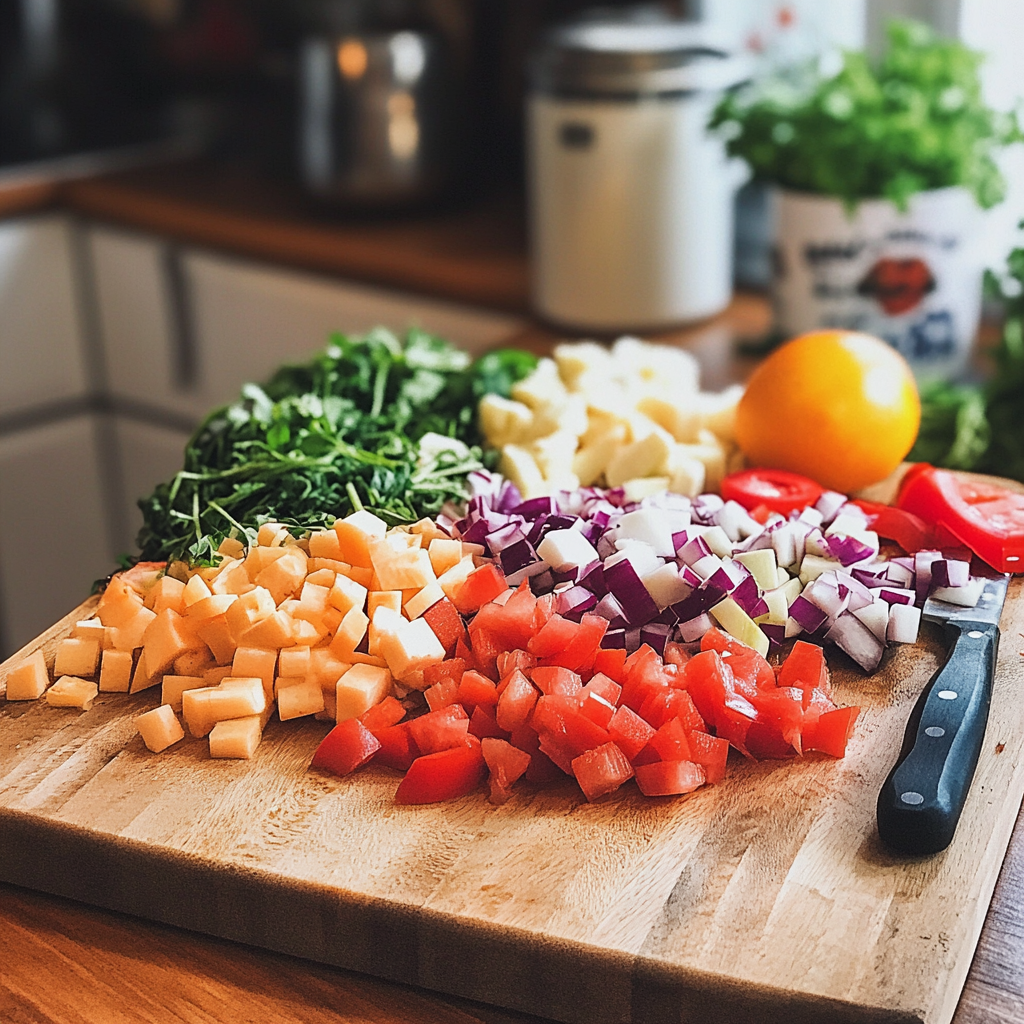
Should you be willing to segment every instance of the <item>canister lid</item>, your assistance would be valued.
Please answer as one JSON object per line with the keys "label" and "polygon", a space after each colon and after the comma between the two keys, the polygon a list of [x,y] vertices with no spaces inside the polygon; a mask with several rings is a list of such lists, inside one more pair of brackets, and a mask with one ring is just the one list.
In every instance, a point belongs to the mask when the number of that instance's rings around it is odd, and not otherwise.
{"label": "canister lid", "polygon": [[563,25],[551,31],[531,59],[529,72],[533,89],[550,94],[614,97],[726,90],[750,77],[751,63],[745,55],[732,53],[703,25],[680,22],[635,22],[615,20],[600,21],[592,20]]}

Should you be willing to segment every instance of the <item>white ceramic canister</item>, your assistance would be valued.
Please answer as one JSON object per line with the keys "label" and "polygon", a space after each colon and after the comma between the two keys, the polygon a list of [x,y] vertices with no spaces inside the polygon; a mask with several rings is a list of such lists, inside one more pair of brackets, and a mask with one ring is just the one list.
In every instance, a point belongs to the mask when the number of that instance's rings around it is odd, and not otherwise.
{"label": "white ceramic canister", "polygon": [[728,159],[722,141],[707,131],[708,118],[722,91],[748,77],[749,62],[712,44],[702,26],[680,23],[585,22],[556,30],[533,58],[527,116],[533,301],[539,314],[560,325],[603,331],[654,329],[714,315],[728,304],[732,290],[733,200],[744,173],[742,166]]}
{"label": "white ceramic canister", "polygon": [[984,261],[978,245],[982,214],[971,194],[963,188],[947,188],[914,194],[903,213],[891,201],[880,199],[861,200],[851,211],[837,198],[780,190],[775,197],[777,260],[774,285],[777,326],[787,336],[827,327],[855,329],[882,337],[905,356],[920,379],[952,378],[964,371],[980,318]]}

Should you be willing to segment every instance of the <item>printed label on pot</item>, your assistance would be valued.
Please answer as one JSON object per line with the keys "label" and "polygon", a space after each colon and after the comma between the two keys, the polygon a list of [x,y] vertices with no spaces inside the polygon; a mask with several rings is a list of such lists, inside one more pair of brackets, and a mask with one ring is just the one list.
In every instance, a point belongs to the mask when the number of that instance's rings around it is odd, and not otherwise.
{"label": "printed label on pot", "polygon": [[975,253],[974,239],[979,215],[969,194],[950,188],[915,196],[906,214],[885,200],[864,201],[850,216],[838,199],[782,193],[778,202],[778,254],[774,291],[779,327],[786,335],[835,326],[879,335],[900,351],[923,377],[952,376],[963,370],[980,316],[982,266]]}

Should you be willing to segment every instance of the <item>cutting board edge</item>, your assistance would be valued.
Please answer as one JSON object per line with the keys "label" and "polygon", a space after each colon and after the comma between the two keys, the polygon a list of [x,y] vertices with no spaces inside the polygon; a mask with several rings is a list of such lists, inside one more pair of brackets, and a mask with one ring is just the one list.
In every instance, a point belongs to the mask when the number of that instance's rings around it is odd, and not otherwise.
{"label": "cutting board edge", "polygon": [[[0,849],[17,854],[0,860],[0,881],[156,922],[455,996],[574,1024],[673,1024],[694,1019],[727,1019],[733,1024],[762,1024],[783,1018],[790,1024],[814,1024],[828,1018],[831,1024],[935,1024],[927,1011],[903,1011],[770,987],[599,947],[293,879],[240,865],[229,865],[19,811],[0,808]],[[570,982],[582,957],[601,968],[604,984],[582,991]]]}

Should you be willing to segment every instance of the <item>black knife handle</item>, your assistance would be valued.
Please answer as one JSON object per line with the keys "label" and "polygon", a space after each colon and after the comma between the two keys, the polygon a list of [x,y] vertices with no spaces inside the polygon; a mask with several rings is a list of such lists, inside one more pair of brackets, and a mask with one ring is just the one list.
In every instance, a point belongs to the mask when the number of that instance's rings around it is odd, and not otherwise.
{"label": "black knife handle", "polygon": [[933,854],[946,848],[951,842],[972,781],[982,745],[989,712],[999,636],[997,625],[966,622],[951,622],[944,625],[950,648],[945,662],[923,690],[910,717],[899,758],[882,787],[877,801],[877,823],[881,840],[894,851],[909,854]]}

